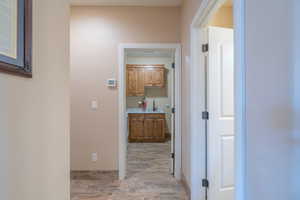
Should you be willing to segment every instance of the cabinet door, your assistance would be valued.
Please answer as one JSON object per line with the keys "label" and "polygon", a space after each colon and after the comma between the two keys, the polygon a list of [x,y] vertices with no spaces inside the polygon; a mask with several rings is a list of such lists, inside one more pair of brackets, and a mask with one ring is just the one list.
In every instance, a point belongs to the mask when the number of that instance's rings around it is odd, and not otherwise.
{"label": "cabinet door", "polygon": [[155,86],[160,87],[164,87],[164,69],[162,68],[157,68],[153,70],[152,73],[152,85]]}
{"label": "cabinet door", "polygon": [[153,139],[154,135],[154,119],[151,119],[145,118],[144,123],[144,138],[147,139]]}
{"label": "cabinet door", "polygon": [[144,136],[143,137],[144,133],[144,119],[142,118],[131,118],[130,121],[130,125],[129,132],[130,130],[129,136],[129,140],[132,141],[140,141],[142,140]]}
{"label": "cabinet door", "polygon": [[153,68],[145,68],[144,73],[145,77],[145,81],[144,85],[149,87],[153,86],[152,80],[152,76]]}
{"label": "cabinet door", "polygon": [[145,70],[144,75],[145,73],[145,86],[152,87],[164,87],[164,69],[159,67],[146,67]]}
{"label": "cabinet door", "polygon": [[130,96],[134,96],[135,94],[135,93],[137,86],[137,71],[132,68],[127,68],[127,95]]}
{"label": "cabinet door", "polygon": [[127,96],[144,96],[144,69],[140,68],[127,68]]}
{"label": "cabinet door", "polygon": [[163,119],[155,119],[153,124],[154,128],[155,132],[154,130],[154,135],[153,135],[155,139],[161,140],[164,141],[165,139],[165,120]]}
{"label": "cabinet door", "polygon": [[137,74],[136,92],[136,96],[144,96],[144,92],[145,88],[144,89],[145,76],[144,69],[142,68],[136,68]]}

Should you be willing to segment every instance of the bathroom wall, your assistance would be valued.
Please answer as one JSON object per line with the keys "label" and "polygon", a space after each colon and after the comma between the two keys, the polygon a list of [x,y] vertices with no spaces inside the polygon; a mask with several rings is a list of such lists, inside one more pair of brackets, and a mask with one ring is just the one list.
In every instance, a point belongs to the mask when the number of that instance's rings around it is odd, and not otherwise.
{"label": "bathroom wall", "polygon": [[[171,117],[172,95],[172,85],[173,81],[172,64],[174,61],[174,57],[126,57],[126,63],[129,64],[163,64],[165,65],[166,73],[166,84],[164,88],[145,88],[145,94],[146,100],[148,104],[147,108],[152,110],[153,106],[153,100],[155,100],[156,104],[157,107],[164,110],[166,112],[167,128],[167,133],[170,133],[171,129]],[[127,97],[127,108],[137,108],[138,106],[138,101],[142,100],[144,98],[142,97]]]}

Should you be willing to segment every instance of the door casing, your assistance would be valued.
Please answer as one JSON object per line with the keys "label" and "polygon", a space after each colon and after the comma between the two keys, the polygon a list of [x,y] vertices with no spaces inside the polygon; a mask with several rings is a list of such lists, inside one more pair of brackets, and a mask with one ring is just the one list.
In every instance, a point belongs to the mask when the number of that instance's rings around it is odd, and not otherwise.
{"label": "door casing", "polygon": [[[203,43],[203,28],[207,25],[209,20],[211,17],[226,0],[204,0],[201,4],[191,26],[191,65],[190,73],[191,81],[191,122],[190,126],[191,130],[190,137],[191,144],[190,148],[191,156],[191,169],[191,180],[190,184],[191,194],[191,200],[205,200],[205,188],[202,187],[202,180],[205,176],[205,121],[201,119],[201,112],[205,110],[205,82],[204,59],[200,56],[202,52],[201,46]],[[245,103],[245,34],[245,0],[233,0],[234,22],[234,34],[235,64],[234,68],[235,72],[235,95],[234,99],[235,103],[235,129],[236,133],[235,150],[235,181],[236,185],[235,196],[235,200],[245,200],[246,194],[246,180],[247,176],[246,171],[246,154]]]}

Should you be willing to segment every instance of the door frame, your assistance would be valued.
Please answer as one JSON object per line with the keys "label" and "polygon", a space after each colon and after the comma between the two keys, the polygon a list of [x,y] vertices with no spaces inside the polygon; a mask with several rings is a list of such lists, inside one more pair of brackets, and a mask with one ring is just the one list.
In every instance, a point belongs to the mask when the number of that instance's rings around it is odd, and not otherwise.
{"label": "door frame", "polygon": [[126,175],[127,149],[127,129],[126,104],[126,75],[125,52],[126,49],[174,49],[175,51],[175,101],[176,112],[175,113],[175,166],[174,175],[177,180],[181,180],[181,44],[177,43],[123,43],[119,45],[118,59],[119,67],[119,84],[118,82],[119,90],[119,144],[118,157],[119,179],[121,180],[125,179]]}
{"label": "door frame", "polygon": [[[201,34],[203,34],[202,30],[208,22],[211,17],[226,0],[204,0],[201,4],[193,21],[190,29],[191,31],[191,68],[190,72],[191,80],[191,125],[190,123],[191,129],[191,148],[190,146],[191,156],[191,200],[205,200],[205,188],[202,187],[202,180],[205,176],[205,121],[201,119],[201,114],[205,109],[205,84],[204,82],[205,78],[204,67],[201,67],[203,62],[200,55],[202,54],[201,44]],[[246,101],[245,56],[245,0],[233,0],[234,28],[235,73],[235,130],[236,134],[235,145],[235,182],[236,186],[235,191],[235,200],[245,200],[246,194],[246,180],[247,176],[246,171],[246,116]]]}

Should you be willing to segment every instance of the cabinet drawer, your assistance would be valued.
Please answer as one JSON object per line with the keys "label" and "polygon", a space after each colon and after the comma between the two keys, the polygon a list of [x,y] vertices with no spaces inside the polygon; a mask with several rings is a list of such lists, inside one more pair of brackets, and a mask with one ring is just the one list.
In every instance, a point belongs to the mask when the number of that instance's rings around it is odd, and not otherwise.
{"label": "cabinet drawer", "polygon": [[130,117],[128,118],[133,118],[144,119],[144,114],[139,114],[131,113],[127,115]]}
{"label": "cabinet drawer", "polygon": [[165,114],[145,114],[145,118],[147,118],[150,119],[148,118],[155,119],[164,119],[165,118]]}

